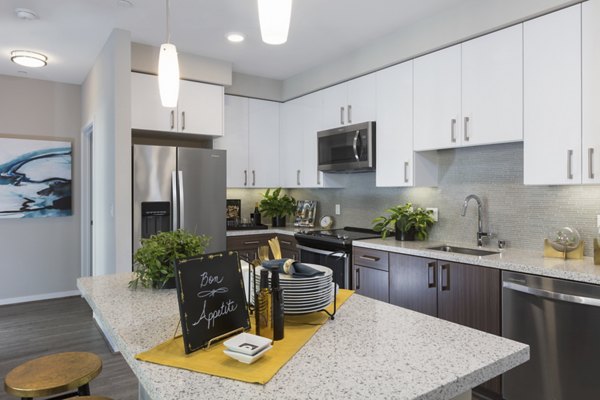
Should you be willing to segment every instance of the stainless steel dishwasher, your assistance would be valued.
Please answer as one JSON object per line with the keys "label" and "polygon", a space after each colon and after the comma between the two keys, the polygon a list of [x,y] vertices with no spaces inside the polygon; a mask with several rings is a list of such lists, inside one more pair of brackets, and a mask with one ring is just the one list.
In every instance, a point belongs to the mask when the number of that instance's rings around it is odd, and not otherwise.
{"label": "stainless steel dishwasher", "polygon": [[530,360],[503,375],[503,397],[508,400],[563,400],[600,399],[600,286],[576,282],[505,271],[502,275],[503,284],[502,299],[502,316],[503,336],[530,345]]}

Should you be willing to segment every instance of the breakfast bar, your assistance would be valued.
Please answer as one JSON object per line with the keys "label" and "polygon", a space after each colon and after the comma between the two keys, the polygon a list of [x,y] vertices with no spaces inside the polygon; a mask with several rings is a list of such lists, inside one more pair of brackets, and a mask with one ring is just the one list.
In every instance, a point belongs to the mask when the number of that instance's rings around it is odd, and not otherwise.
{"label": "breakfast bar", "polygon": [[359,399],[371,398],[416,399],[452,399],[469,392],[474,387],[529,360],[529,347],[523,344],[418,313],[355,294],[350,297],[337,312],[335,319],[326,322],[299,352],[265,385],[247,383],[135,360],[135,356],[173,337],[179,318],[175,290],[128,289],[131,274],[126,273],[78,279],[78,288],[93,310],[96,319],[106,335],[114,342],[139,380],[141,398],[157,400],[189,399],[260,398],[267,399],[332,398]]}

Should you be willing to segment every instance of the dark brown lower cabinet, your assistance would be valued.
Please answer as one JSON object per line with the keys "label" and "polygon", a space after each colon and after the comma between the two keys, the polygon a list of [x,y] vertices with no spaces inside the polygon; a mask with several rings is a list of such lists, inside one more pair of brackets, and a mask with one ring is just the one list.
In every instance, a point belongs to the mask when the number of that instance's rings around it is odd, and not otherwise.
{"label": "dark brown lower cabinet", "polygon": [[373,268],[357,265],[353,265],[353,279],[356,293],[378,300],[389,302],[389,288],[388,273],[389,272]]}
{"label": "dark brown lower cabinet", "polygon": [[[501,335],[500,270],[471,265],[391,253],[390,258],[390,303],[493,334]],[[499,377],[482,384],[478,389],[493,398],[501,398],[501,381]]]}

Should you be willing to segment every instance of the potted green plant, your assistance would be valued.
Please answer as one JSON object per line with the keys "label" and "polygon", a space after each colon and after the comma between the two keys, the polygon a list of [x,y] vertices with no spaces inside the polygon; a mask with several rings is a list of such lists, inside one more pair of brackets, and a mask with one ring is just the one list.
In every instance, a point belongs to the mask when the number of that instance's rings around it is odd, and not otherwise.
{"label": "potted green plant", "polygon": [[266,216],[272,218],[272,227],[284,227],[286,223],[286,215],[293,215],[296,211],[297,204],[294,198],[285,194],[280,197],[282,188],[276,188],[271,194],[271,189],[268,189],[263,195],[262,193],[263,199],[260,201],[259,206],[260,212]]}
{"label": "potted green plant", "polygon": [[382,238],[386,238],[390,232],[395,232],[396,240],[406,241],[415,240],[426,240],[429,234],[428,230],[434,223],[433,214],[431,210],[426,210],[422,208],[416,208],[415,210],[410,202],[403,205],[398,205],[385,211],[390,215],[377,217],[373,221],[373,231],[381,232]]}
{"label": "potted green plant", "polygon": [[163,288],[175,288],[175,276],[174,265],[176,260],[203,254],[210,241],[210,237],[205,235],[198,235],[179,229],[179,230],[168,232],[161,232],[146,239],[142,239],[142,245],[135,253],[133,258],[134,262],[134,279],[128,283],[130,287],[135,288],[140,284],[144,287]]}

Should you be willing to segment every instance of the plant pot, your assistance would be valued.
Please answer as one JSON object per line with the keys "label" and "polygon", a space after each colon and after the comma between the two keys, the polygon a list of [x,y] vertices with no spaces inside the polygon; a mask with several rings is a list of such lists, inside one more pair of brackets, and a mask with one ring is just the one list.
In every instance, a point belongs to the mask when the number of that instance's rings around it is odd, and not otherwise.
{"label": "plant pot", "polygon": [[166,282],[158,281],[153,281],[151,286],[155,289],[174,289],[176,288],[176,284],[175,277],[170,277],[172,278],[168,278]]}
{"label": "plant pot", "polygon": [[399,241],[414,241],[415,239],[415,232],[412,228],[407,231],[401,231],[400,229],[396,228],[395,235],[395,239]]}
{"label": "plant pot", "polygon": [[286,225],[286,216],[277,216],[272,218],[272,226],[275,227],[285,227]]}

